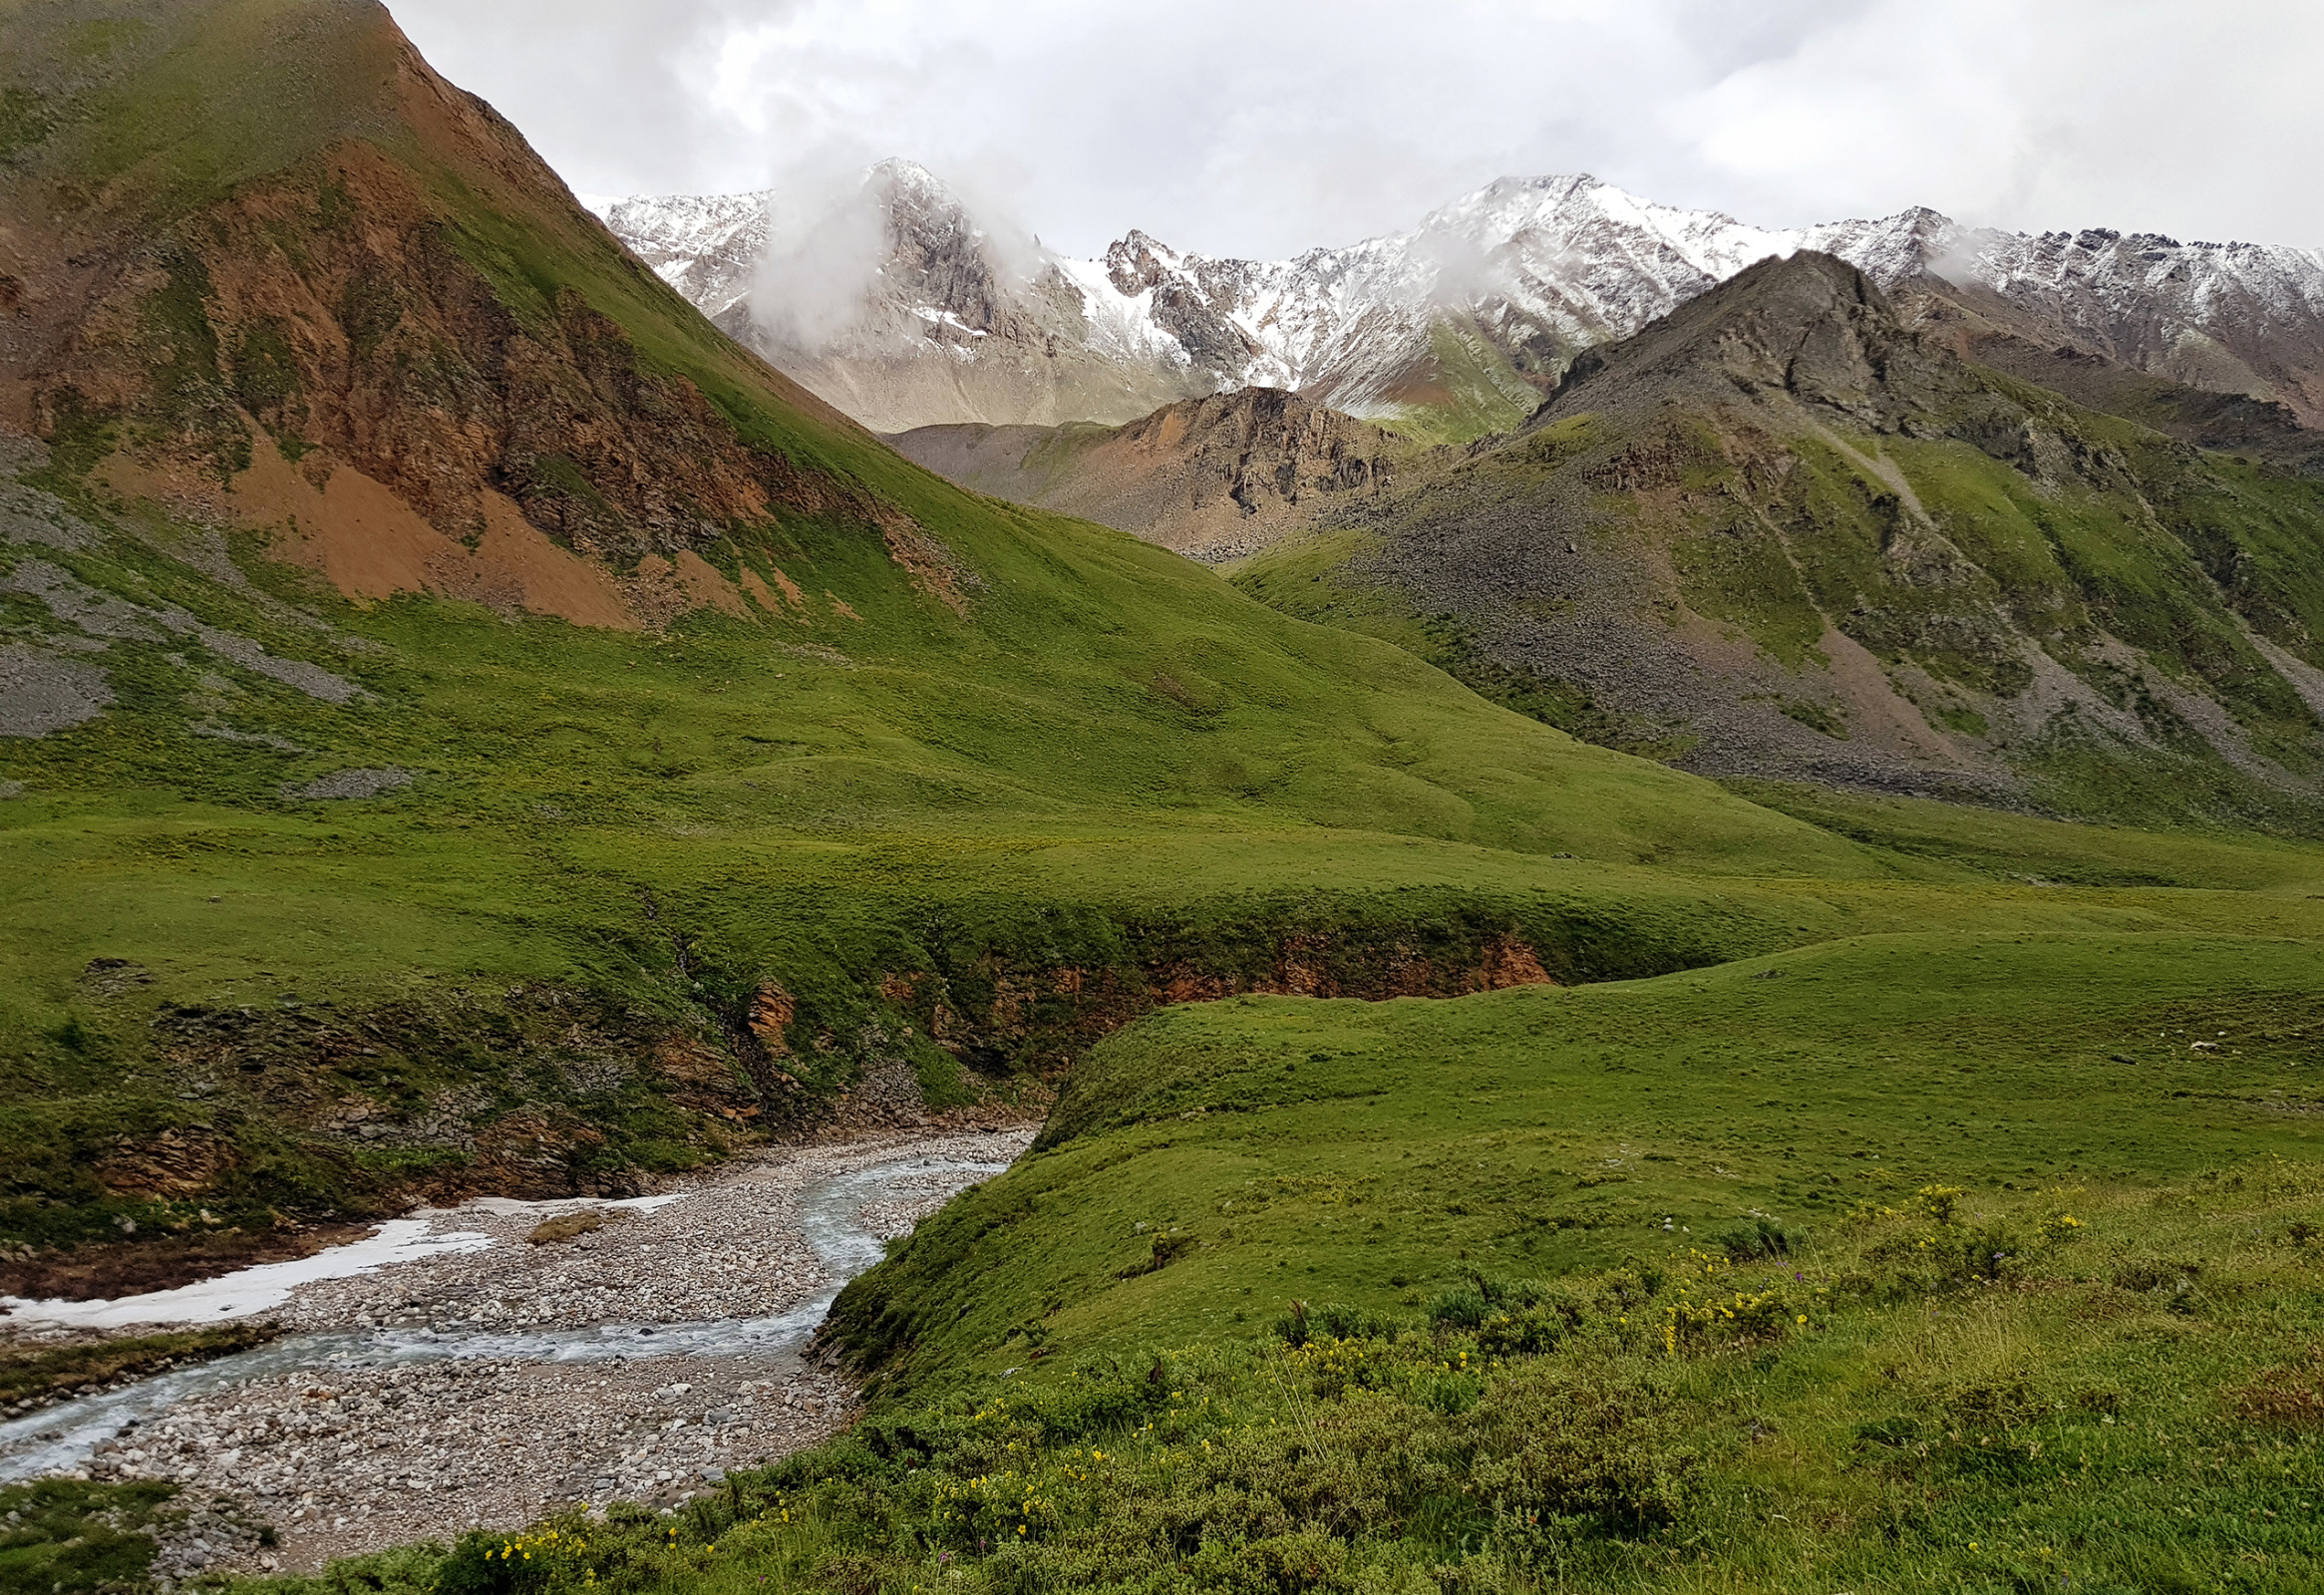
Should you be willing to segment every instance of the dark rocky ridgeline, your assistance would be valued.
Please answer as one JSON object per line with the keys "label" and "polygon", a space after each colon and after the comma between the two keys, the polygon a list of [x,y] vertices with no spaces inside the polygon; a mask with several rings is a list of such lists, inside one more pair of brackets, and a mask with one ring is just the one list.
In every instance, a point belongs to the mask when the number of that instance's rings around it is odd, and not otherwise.
{"label": "dark rocky ridgeline", "polygon": [[1197,370],[1214,383],[1230,383],[1262,351],[1228,315],[1245,291],[1251,268],[1248,262],[1191,257],[1186,270],[1148,234],[1136,228],[1108,248],[1103,261],[1115,289],[1128,298],[1153,293],[1155,322],[1173,337]]}
{"label": "dark rocky ridgeline", "polygon": [[[1755,266],[1620,343],[1584,353],[1528,424],[1371,504],[1327,510],[1325,522],[1370,534],[1324,588],[1254,569],[1243,585],[1293,610],[1329,608],[1311,592],[1380,587],[1430,628],[1441,662],[1489,694],[1584,736],[1720,776],[1774,778],[2126,816],[2237,814],[2292,825],[2315,817],[2324,599],[2306,575],[2324,555],[2324,491],[2301,463],[2308,436],[2280,408],[2200,394],[2111,366],[2083,386],[2143,421],[2095,412],[2034,383],[2058,355],[1999,371],[1962,358],[2006,335],[1917,304],[1909,323],[1863,273],[1830,256],[1808,253]],[[2204,452],[2183,439],[2244,447],[2243,458]]]}

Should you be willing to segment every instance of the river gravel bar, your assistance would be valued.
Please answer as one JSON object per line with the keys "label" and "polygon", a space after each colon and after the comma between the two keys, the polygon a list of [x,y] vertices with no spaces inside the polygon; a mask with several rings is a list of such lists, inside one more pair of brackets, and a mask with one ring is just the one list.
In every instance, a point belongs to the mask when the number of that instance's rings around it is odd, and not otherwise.
{"label": "river gravel bar", "polygon": [[[230,1502],[246,1521],[273,1526],[279,1545],[262,1549],[251,1536],[169,1556],[175,1575],[313,1568],[335,1557],[481,1528],[513,1529],[572,1501],[674,1505],[740,1468],[823,1440],[852,1416],[852,1388],[788,1346],[742,1342],[716,1354],[654,1352],[717,1324],[794,1318],[807,1327],[845,1274],[876,1259],[878,1245],[1025,1150],[1031,1126],[966,1134],[904,1135],[794,1149],[725,1169],[643,1203],[476,1201],[412,1214],[432,1235],[481,1234],[491,1244],[424,1255],[368,1275],[304,1282],[269,1316],[291,1334],[372,1331],[432,1353],[471,1345],[479,1352],[404,1362],[357,1357],[250,1378],[184,1399],[103,1440],[86,1466],[88,1477],[170,1479],[192,1499]],[[835,1241],[815,1194],[843,1189],[853,1231]],[[586,1212],[599,1225],[551,1242],[530,1243],[544,1222]]]}

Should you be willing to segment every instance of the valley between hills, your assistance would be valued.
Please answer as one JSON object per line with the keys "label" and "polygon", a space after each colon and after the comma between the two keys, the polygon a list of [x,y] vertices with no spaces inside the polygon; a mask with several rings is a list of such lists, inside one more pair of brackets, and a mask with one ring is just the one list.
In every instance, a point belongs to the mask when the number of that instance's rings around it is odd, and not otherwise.
{"label": "valley between hills", "polygon": [[[582,204],[498,111],[443,79],[369,0],[0,1],[0,1584],[35,1595],[850,1591],[2299,1590],[2322,1582],[2324,971],[2324,499],[2301,252],[2110,235],[1968,235],[1931,213],[1779,235],[1564,178],[1502,182],[1423,225],[1506,243],[1507,291],[1267,341],[1314,284],[1402,280],[1410,238],[1278,263],[1203,261],[1134,233],[1106,258],[1009,278],[926,172],[873,168],[893,243],[966,297],[880,300],[827,349],[797,350],[751,320],[749,206]],[[1519,243],[1645,262],[1585,304]]]}

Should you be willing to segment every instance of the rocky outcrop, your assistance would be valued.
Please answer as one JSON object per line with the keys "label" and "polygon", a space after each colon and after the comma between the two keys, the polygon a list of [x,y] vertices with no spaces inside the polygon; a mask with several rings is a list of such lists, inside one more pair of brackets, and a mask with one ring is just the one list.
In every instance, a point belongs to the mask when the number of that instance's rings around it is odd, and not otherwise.
{"label": "rocky outcrop", "polygon": [[2085,407],[2135,420],[2189,445],[2264,462],[2298,476],[2324,478],[2324,433],[2302,425],[2299,412],[2277,400],[2200,389],[2150,374],[2069,341],[2051,344],[1968,314],[1947,315],[1949,307],[1932,295],[1904,296],[1923,325],[1940,332],[1965,359],[2053,391]]}
{"label": "rocky outcrop", "polygon": [[1247,389],[1167,406],[1125,426],[1113,429],[952,426],[920,429],[888,439],[906,457],[977,491],[1027,502],[1108,524],[1199,559],[1215,562],[1247,555],[1305,527],[1316,513],[1333,504],[1380,493],[1391,487],[1412,448],[1408,440],[1280,389]]}

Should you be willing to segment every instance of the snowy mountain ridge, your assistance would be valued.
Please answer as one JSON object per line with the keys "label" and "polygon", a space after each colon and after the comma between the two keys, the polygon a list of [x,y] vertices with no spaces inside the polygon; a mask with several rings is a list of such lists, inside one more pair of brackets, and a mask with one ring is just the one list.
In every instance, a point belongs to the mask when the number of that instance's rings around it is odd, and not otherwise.
{"label": "snowy mountain ridge", "polygon": [[757,270],[769,242],[771,193],[627,198],[592,204],[635,253],[706,313],[826,397],[882,432],[938,423],[1124,422],[1173,400],[1253,385],[1291,389],[1353,415],[1451,437],[1505,426],[1532,408],[1580,350],[1623,337],[1759,260],[1813,248],[1845,258],[1890,291],[1927,283],[1958,290],[2010,331],[2091,352],[2193,386],[2283,400],[2312,425],[2324,423],[2324,252],[2262,245],[2193,243],[2101,229],[2032,235],[1964,227],[1929,208],[1801,228],[1763,228],[1719,212],[1660,205],[1583,174],[1500,179],[1432,213],[1412,230],[1269,262],[1183,253],[1134,230],[1093,262],[1041,250],[1031,262],[998,263],[987,232],[924,167],[889,160],[866,173],[863,197],[883,213],[890,247],[850,324],[809,342],[769,332],[783,320]]}
{"label": "snowy mountain ridge", "polygon": [[770,207],[776,197],[772,189],[749,193],[707,196],[580,197],[636,255],[715,321],[749,297],[754,269],[769,237]]}

